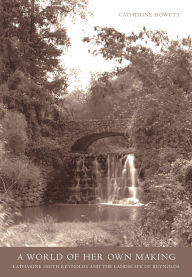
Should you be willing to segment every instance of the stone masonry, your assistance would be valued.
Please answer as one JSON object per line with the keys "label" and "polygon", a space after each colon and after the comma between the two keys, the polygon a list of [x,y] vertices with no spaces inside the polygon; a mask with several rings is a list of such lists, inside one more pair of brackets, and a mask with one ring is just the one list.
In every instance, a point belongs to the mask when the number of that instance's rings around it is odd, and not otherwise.
{"label": "stone masonry", "polygon": [[67,152],[80,153],[86,153],[87,148],[95,141],[102,138],[106,137],[119,136],[123,136],[127,138],[129,133],[130,127],[130,119],[118,119],[114,120],[87,120],[63,121],[59,123],[59,127],[63,142],[63,145]]}
{"label": "stone masonry", "polygon": [[[67,155],[70,159],[75,167],[71,179],[71,184],[65,184],[67,180],[63,180],[64,185],[60,187],[55,184],[52,189],[51,193],[47,193],[47,189],[46,184],[38,184],[33,187],[29,186],[21,189],[15,192],[15,197],[22,206],[37,206],[49,202],[58,202],[62,201],[66,203],[87,203],[92,204],[97,201],[97,197],[96,193],[98,186],[95,181],[95,173],[93,169],[93,161],[96,157],[86,154],[88,146],[92,144],[95,141],[102,138],[116,136],[124,136],[125,138],[129,138],[130,123],[130,119],[119,119],[117,120],[89,120],[85,121],[83,120],[67,121],[55,122],[53,128],[55,127],[59,130],[59,134],[62,145]],[[75,178],[76,170],[76,160],[79,155],[85,158],[85,165],[87,168],[86,177],[81,178],[78,188],[77,182],[77,178]],[[106,171],[106,155],[100,157],[103,171]],[[79,172],[83,175],[85,173]]]}

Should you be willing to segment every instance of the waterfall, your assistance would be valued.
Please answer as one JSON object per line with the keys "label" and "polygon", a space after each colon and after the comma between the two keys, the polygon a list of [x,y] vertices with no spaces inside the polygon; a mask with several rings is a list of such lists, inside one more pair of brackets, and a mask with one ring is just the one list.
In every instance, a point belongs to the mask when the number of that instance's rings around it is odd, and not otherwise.
{"label": "waterfall", "polygon": [[100,195],[100,197],[103,201],[104,203],[113,204],[126,204],[131,205],[140,203],[139,202],[138,197],[138,193],[137,178],[136,169],[134,163],[134,155],[130,154],[129,154],[120,158],[114,155],[108,155],[107,160],[107,189],[105,195],[107,196],[103,197],[104,194]]}
{"label": "waterfall", "polygon": [[134,156],[132,155],[128,155],[127,158],[129,166],[131,181],[131,187],[130,185],[129,190],[131,197],[131,198],[136,199],[137,199],[137,192],[135,184],[136,182],[136,170],[134,164]]}
{"label": "waterfall", "polygon": [[74,158],[74,173],[71,186],[69,189],[69,203],[78,203],[89,204],[102,203],[107,204],[130,205],[140,204],[138,199],[139,197],[139,190],[137,178],[137,173],[134,162],[134,155],[130,154],[127,155],[123,154],[101,154],[97,155],[89,154],[81,155]]}

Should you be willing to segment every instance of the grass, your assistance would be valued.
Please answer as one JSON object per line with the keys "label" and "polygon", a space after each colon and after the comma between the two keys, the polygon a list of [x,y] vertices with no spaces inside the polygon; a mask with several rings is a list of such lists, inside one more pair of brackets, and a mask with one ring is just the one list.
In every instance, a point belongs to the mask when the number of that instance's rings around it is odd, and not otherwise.
{"label": "grass", "polygon": [[142,226],[136,228],[132,223],[125,221],[120,221],[90,222],[57,222],[57,219],[51,216],[44,217],[40,217],[34,222],[25,222],[10,226],[5,230],[0,230],[0,246],[17,247],[60,247],[97,246],[124,246],[128,247],[137,246],[175,246],[168,241],[161,238],[154,238],[142,233]]}
{"label": "grass", "polygon": [[0,246],[20,247],[24,246],[33,247],[65,247],[88,246],[112,246],[120,244],[120,240],[115,236],[109,232],[104,228],[107,223],[85,222],[64,222],[60,223],[56,221],[53,217],[50,216],[38,218],[36,222],[33,223],[29,222],[19,223],[19,224],[8,227],[6,231],[2,232],[0,239]]}

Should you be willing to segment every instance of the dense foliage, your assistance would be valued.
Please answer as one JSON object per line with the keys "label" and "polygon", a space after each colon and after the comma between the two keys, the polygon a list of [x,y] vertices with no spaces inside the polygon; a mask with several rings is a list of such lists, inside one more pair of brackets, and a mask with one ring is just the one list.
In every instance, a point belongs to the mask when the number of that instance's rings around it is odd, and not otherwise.
{"label": "dense foliage", "polygon": [[143,189],[143,202],[148,203],[146,210],[146,217],[133,233],[137,233],[133,243],[137,246],[150,246],[149,239],[155,245],[191,245],[191,189],[191,160],[192,142],[191,138],[192,122],[191,114],[192,104],[191,100],[192,82],[192,50],[190,37],[176,40],[170,39],[165,31],[148,31],[145,27],[137,34],[133,32],[129,35],[122,34],[114,29],[95,27],[96,35],[91,38],[84,38],[84,41],[95,45],[94,55],[102,54],[105,59],[119,61],[119,68],[110,73],[106,73],[98,77],[90,88],[90,98],[95,108],[92,117],[100,117],[119,118],[128,117],[132,120],[129,132],[136,157]]}
{"label": "dense foliage", "polygon": [[[66,93],[66,89],[68,85],[65,70],[60,64],[60,58],[69,46],[70,42],[65,25],[65,19],[68,15],[72,17],[79,16],[85,19],[87,11],[87,0],[80,1],[74,0],[57,1],[47,0],[42,1],[36,0],[0,0],[0,121],[0,190],[3,198],[12,198],[14,191],[23,187],[46,182],[44,178],[48,179],[50,171],[54,180],[59,159],[57,151],[57,136],[53,141],[48,135],[53,131],[46,123],[48,119],[53,127],[55,121],[63,119],[67,116],[63,110],[58,97]],[[1,202],[0,207],[3,216],[12,218],[10,211],[14,205],[14,201]],[[35,150],[37,146],[47,153],[47,159],[44,159],[44,155],[37,156]],[[63,156],[65,155],[60,147]]]}
{"label": "dense foliage", "polygon": [[[105,28],[95,27],[96,35],[92,38],[85,38],[84,41],[89,42],[94,42],[95,48],[94,55],[102,54],[105,59],[111,59],[123,63],[127,63],[127,66],[122,67],[109,74],[104,74],[95,81],[90,90],[91,100],[97,108],[99,113],[94,116],[107,117],[130,117],[132,122],[130,130],[133,145],[137,150],[139,155],[150,157],[159,155],[163,148],[172,148],[177,149],[178,154],[191,152],[191,107],[192,109],[191,100],[191,64],[192,58],[191,37],[179,40],[169,39],[168,34],[163,31],[148,31],[145,27],[137,34],[132,32],[129,36],[121,33],[111,28]],[[100,110],[104,110],[104,115]]]}
{"label": "dense foliage", "polygon": [[[66,119],[103,119],[130,118],[129,134],[131,146],[135,153],[143,192],[142,202],[146,203],[145,214],[138,226],[134,226],[134,235],[132,245],[141,246],[150,246],[149,241],[155,246],[191,245],[192,241],[191,205],[192,201],[192,142],[191,138],[192,122],[192,101],[191,97],[192,87],[192,46],[190,37],[179,40],[171,40],[165,31],[148,31],[145,27],[137,34],[125,35],[111,28],[95,27],[96,35],[92,38],[84,38],[84,42],[93,42],[95,46],[94,55],[102,54],[104,58],[119,62],[119,67],[110,72],[105,72],[92,79],[89,91],[85,94],[78,90],[61,99],[61,95],[65,95],[68,84],[65,70],[60,64],[60,58],[70,44],[64,24],[64,20],[68,15],[85,17],[87,1],[69,0],[61,1],[43,0],[1,0],[0,5],[0,161],[0,188],[2,196],[0,200],[0,223],[7,222],[4,227],[11,223],[14,215],[18,208],[13,198],[12,191],[27,186],[47,182],[51,191],[54,183],[63,186],[60,182],[70,179],[71,170],[61,144],[59,123]],[[108,147],[118,151],[122,148],[121,141],[115,138],[114,142],[107,141]]]}

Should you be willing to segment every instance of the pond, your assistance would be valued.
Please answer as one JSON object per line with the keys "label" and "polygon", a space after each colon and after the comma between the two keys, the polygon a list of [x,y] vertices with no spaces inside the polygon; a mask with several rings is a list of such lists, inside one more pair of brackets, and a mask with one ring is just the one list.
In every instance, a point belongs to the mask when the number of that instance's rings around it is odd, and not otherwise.
{"label": "pond", "polygon": [[127,206],[123,205],[95,204],[96,205],[80,204],[75,205],[71,204],[50,204],[46,205],[37,207],[31,207],[23,208],[21,212],[22,216],[20,221],[24,221],[35,222],[39,217],[43,217],[50,216],[54,217],[57,222],[86,222],[109,221],[121,221],[121,220],[125,221],[129,220],[131,221],[136,220],[140,217],[142,206],[132,205]]}
{"label": "pond", "polygon": [[[108,155],[105,162],[107,167],[107,182],[105,177],[103,186],[100,172],[98,160],[95,160],[96,179],[98,184],[97,189],[97,197],[99,200],[98,204],[67,204],[61,203],[45,205],[44,206],[23,208],[21,221],[26,221],[35,222],[40,217],[52,216],[58,222],[86,222],[109,221],[135,221],[139,219],[143,206],[139,201],[139,189],[137,179],[137,174],[134,163],[134,155],[130,154],[120,156]],[[86,170],[89,170],[85,167],[86,162],[85,158],[80,157],[77,161],[76,176],[76,182],[75,193],[76,197],[81,194],[81,184],[82,178],[90,179]],[[93,184],[91,183],[91,189]]]}

